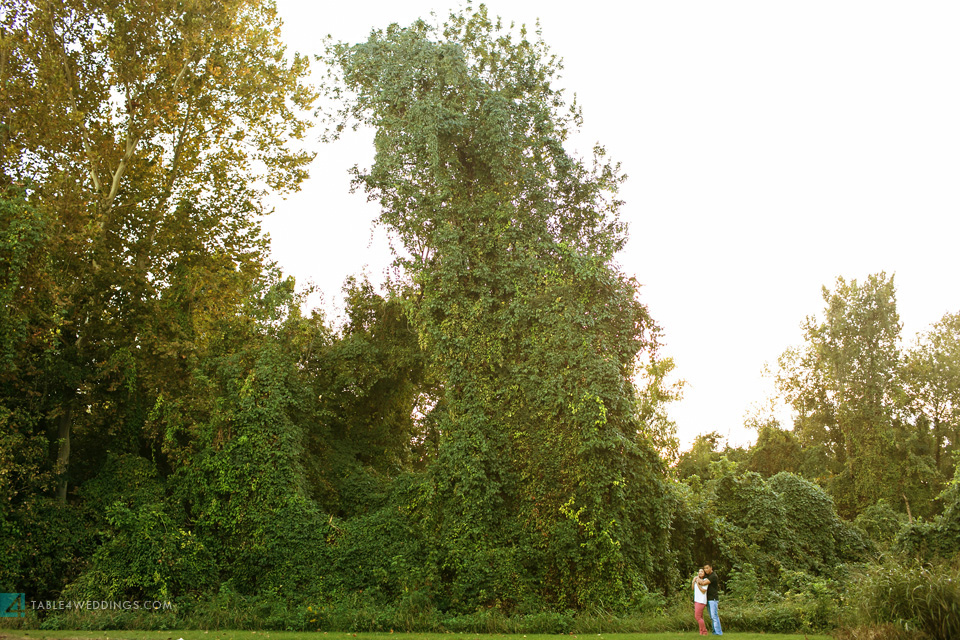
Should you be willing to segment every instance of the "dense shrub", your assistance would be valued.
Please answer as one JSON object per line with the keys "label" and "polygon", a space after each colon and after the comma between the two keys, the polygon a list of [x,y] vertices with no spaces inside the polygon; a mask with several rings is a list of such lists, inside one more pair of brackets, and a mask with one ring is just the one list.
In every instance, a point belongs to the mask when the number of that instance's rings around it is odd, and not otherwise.
{"label": "dense shrub", "polygon": [[902,528],[896,536],[894,547],[900,553],[927,560],[934,560],[952,557],[960,547],[960,466],[958,466],[953,479],[939,497],[943,505],[943,513],[931,521],[922,521],[912,522]]}
{"label": "dense shrub", "polygon": [[74,506],[40,498],[30,498],[15,512],[0,513],[0,586],[7,592],[23,592],[36,599],[52,599],[59,593],[65,580],[73,579],[86,565],[96,546],[96,532],[88,512]]}
{"label": "dense shrub", "polygon": [[881,549],[889,548],[906,522],[906,516],[896,511],[885,500],[881,500],[865,509],[854,521],[854,525],[865,533],[872,542]]}
{"label": "dense shrub", "polygon": [[172,596],[189,591],[202,591],[212,586],[216,573],[214,559],[201,540],[186,527],[175,503],[166,502],[164,483],[152,463],[135,455],[109,456],[99,475],[83,486],[84,507],[105,517],[101,527],[101,543],[93,554],[86,570],[63,591],[62,599],[95,600],[150,599],[169,600]]}
{"label": "dense shrub", "polygon": [[768,480],[769,487],[778,494],[783,505],[786,519],[785,542],[792,566],[817,573],[822,573],[838,563],[848,551],[843,545],[845,525],[838,516],[832,498],[819,486],[793,473],[780,472]]}

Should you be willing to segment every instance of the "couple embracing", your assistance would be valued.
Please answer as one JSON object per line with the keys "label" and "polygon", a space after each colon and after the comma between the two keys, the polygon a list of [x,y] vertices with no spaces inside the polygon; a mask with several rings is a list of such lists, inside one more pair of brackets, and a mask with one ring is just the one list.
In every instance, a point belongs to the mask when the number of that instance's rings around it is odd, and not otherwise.
{"label": "couple embracing", "polygon": [[708,606],[712,624],[713,635],[722,635],[718,611],[718,590],[719,580],[711,565],[705,565],[692,580],[695,607],[694,614],[698,623],[700,635],[708,635],[703,617],[704,608]]}

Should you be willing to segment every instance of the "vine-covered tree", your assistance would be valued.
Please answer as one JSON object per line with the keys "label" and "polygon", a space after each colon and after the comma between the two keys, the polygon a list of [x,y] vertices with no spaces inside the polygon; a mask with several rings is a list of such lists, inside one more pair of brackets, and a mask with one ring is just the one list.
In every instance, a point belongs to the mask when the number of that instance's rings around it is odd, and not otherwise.
{"label": "vine-covered tree", "polygon": [[535,594],[560,607],[624,604],[635,591],[668,576],[664,566],[667,517],[662,465],[637,419],[638,395],[632,381],[640,355],[655,352],[657,329],[638,297],[638,284],[617,270],[613,257],[627,242],[616,195],[622,176],[598,146],[591,163],[574,157],[563,146],[581,117],[554,85],[560,65],[541,41],[490,18],[483,6],[454,15],[440,28],[419,21],[404,29],[394,24],[360,45],[332,44],[328,51],[331,95],[342,99],[340,114],[375,128],[376,157],[370,169],[354,168],[354,183],[381,204],[380,219],[403,243],[397,261],[407,279],[406,313],[418,332],[436,388],[430,420],[438,440],[435,462],[428,468],[429,497],[418,506],[434,548],[439,604],[470,610],[500,601],[514,604]]}

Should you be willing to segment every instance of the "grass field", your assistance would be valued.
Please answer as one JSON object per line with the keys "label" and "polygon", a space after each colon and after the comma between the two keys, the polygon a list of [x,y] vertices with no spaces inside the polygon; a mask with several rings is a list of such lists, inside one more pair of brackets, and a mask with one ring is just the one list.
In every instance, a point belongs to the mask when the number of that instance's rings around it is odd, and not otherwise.
{"label": "grass field", "polygon": [[[562,638],[582,640],[692,640],[699,637],[695,631],[639,634],[598,634],[594,636],[571,634],[566,636],[529,634],[525,635],[516,635],[460,633],[432,634],[410,633],[377,633],[299,632],[215,631],[186,630],[182,631],[72,631],[8,630],[0,629],[0,640],[268,640],[473,640],[482,639],[495,640],[558,640]],[[831,640],[829,635],[795,634],[775,634],[726,632],[722,637],[739,640]]]}

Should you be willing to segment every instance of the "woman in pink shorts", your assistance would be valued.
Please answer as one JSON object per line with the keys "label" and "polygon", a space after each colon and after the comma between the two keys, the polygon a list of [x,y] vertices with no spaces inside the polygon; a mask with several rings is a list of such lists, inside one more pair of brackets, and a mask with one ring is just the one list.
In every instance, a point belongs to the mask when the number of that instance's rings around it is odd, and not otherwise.
{"label": "woman in pink shorts", "polygon": [[701,584],[704,580],[705,574],[704,570],[700,569],[698,575],[693,578],[692,584],[694,595],[694,615],[699,627],[699,633],[704,636],[708,634],[703,617],[703,612],[707,604],[707,588]]}

